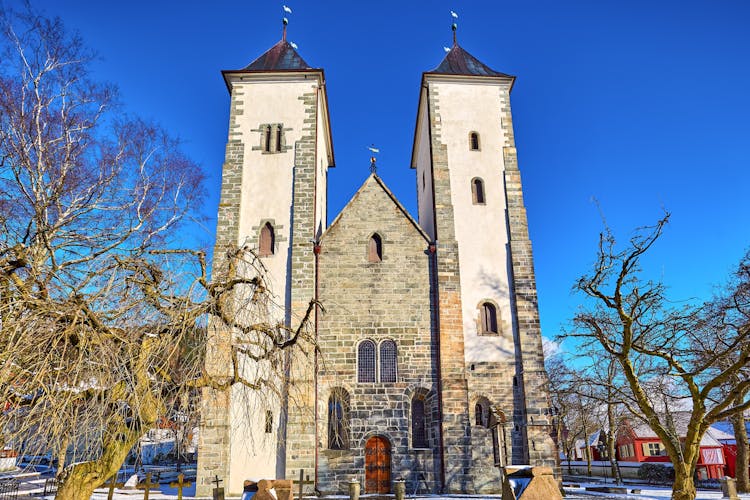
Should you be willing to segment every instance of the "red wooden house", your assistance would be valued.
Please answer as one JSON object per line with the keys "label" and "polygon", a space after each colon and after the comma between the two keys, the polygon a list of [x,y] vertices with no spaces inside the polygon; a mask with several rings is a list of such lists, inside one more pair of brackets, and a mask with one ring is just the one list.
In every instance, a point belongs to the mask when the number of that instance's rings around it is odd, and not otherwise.
{"label": "red wooden house", "polygon": [[[637,421],[624,420],[619,428],[616,441],[617,447],[617,457],[619,461],[638,462],[662,462],[671,463],[663,443],[648,425]],[[707,433],[700,442],[700,455],[696,469],[697,479],[719,479],[724,477],[724,469],[725,461],[721,443]],[[685,435],[687,427],[687,418],[675,418],[675,426],[681,437]]]}

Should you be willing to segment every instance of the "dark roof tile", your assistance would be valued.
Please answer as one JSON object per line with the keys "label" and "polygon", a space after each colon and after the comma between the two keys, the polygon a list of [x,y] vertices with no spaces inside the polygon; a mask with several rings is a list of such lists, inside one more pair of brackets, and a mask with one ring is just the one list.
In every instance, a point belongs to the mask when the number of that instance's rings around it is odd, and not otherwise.
{"label": "dark roof tile", "polygon": [[306,70],[313,69],[303,60],[290,43],[285,40],[280,41],[240,71],[266,71],[289,70]]}
{"label": "dark roof tile", "polygon": [[462,48],[458,44],[454,44],[438,67],[428,73],[481,76],[495,76],[508,77],[513,78],[509,75],[493,70],[481,62]]}

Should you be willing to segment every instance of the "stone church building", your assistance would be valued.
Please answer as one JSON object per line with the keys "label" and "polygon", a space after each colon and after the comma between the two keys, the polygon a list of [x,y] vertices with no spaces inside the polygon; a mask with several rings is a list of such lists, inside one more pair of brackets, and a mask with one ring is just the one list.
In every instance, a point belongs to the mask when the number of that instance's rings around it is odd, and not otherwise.
{"label": "stone church building", "polygon": [[[327,224],[327,179],[334,160],[324,70],[309,66],[285,37],[243,69],[222,72],[232,100],[218,220],[216,255],[229,244],[254,247],[268,270],[277,301],[286,306],[285,322],[294,326],[315,297],[326,309],[316,313],[312,328],[319,349],[288,359],[286,389],[274,404],[244,412],[253,396],[244,389],[204,393],[197,494],[210,494],[211,480],[218,474],[229,494],[240,494],[245,478],[298,478],[301,468],[322,493],[346,493],[350,479],[358,479],[367,493],[391,493],[393,479],[405,478],[408,491],[470,493],[500,492],[501,466],[509,464],[555,465],[532,254],[515,146],[510,100],[514,77],[491,69],[455,43],[438,66],[422,75],[409,176],[415,175],[418,214],[410,215],[376,174],[371,174],[332,223]],[[228,344],[217,340],[212,348],[220,351]]]}

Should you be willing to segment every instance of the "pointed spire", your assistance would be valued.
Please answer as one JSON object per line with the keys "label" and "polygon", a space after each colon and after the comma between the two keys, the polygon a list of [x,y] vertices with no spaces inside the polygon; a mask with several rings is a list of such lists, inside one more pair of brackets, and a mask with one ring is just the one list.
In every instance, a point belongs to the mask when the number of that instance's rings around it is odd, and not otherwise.
{"label": "pointed spire", "polygon": [[284,16],[282,23],[283,21],[283,28],[282,37],[282,41],[286,41],[287,31],[288,19],[285,17]]}
{"label": "pointed spire", "polygon": [[451,27],[453,35],[453,45],[454,47],[458,45],[457,42],[457,24],[458,14],[454,11],[451,10],[450,12],[452,19],[452,23]]}

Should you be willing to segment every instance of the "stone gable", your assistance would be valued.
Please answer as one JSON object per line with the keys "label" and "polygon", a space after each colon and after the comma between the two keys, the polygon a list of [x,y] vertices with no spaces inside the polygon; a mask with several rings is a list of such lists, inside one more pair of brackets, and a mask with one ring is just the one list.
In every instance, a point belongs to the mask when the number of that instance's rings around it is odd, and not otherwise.
{"label": "stone gable", "polygon": [[[321,238],[319,260],[319,299],[326,310],[319,318],[318,340],[321,352],[318,405],[320,458],[319,465],[319,490],[326,492],[343,492],[350,477],[354,476],[362,480],[365,463],[364,449],[368,438],[377,435],[385,437],[390,442],[392,453],[392,477],[403,475],[410,483],[416,479],[413,472],[417,468],[423,469],[430,485],[434,490],[438,453],[436,360],[433,346],[430,283],[430,257],[427,237],[376,176],[371,175]],[[396,382],[357,383],[357,347],[362,340],[374,341],[378,356],[381,343],[388,340],[395,341],[397,353]],[[349,397],[347,450],[331,450],[328,441],[328,399],[335,388],[345,389]],[[424,393],[428,427],[427,434],[428,448],[416,450],[412,447],[410,416],[412,396]],[[368,243],[375,232],[382,238],[382,262],[368,261]]]}

